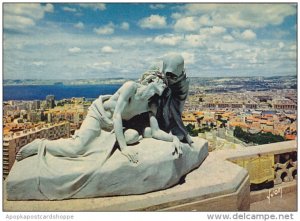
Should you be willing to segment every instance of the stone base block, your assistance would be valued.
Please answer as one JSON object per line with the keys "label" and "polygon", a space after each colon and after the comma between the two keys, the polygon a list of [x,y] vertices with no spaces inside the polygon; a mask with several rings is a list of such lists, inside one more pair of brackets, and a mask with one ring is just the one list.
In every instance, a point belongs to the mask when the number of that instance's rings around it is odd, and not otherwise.
{"label": "stone base block", "polygon": [[205,160],[200,167],[189,173],[181,183],[168,189],[144,194],[125,196],[102,197],[87,199],[74,199],[58,201],[4,201],[4,210],[7,211],[248,211],[250,208],[250,188],[248,172],[244,169],[228,161],[215,161]]}
{"label": "stone base block", "polygon": [[[182,178],[191,171],[199,167],[208,154],[208,148],[207,141],[195,137],[193,149],[185,143],[182,149],[184,153],[180,156],[171,153],[175,151],[171,142],[166,142],[149,138],[142,139],[140,143],[129,148],[135,148],[138,153],[139,160],[138,164],[130,163],[126,157],[117,149],[107,161],[102,166],[98,166],[99,158],[96,154],[74,158],[54,157],[50,155],[45,163],[41,164],[39,159],[36,155],[15,163],[6,181],[7,200],[51,200],[74,199],[81,199],[111,196],[124,196],[149,193],[155,191],[169,188],[179,183]],[[45,165],[48,167],[40,167],[39,165]]]}

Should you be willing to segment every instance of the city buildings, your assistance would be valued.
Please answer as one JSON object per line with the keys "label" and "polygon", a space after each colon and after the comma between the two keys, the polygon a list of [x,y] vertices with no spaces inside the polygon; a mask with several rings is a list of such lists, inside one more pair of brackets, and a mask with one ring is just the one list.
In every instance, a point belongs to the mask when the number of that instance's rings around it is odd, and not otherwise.
{"label": "city buildings", "polygon": [[46,107],[50,109],[55,107],[55,96],[53,95],[49,95],[47,96],[46,97]]}
{"label": "city buildings", "polygon": [[87,113],[88,108],[92,101],[86,101],[85,98],[73,98],[56,101],[54,95],[48,95],[45,100],[21,101],[10,101],[4,102],[3,109],[3,177],[5,178],[8,174],[15,160],[16,153],[24,146],[29,143],[38,138],[43,138],[51,140],[62,138],[67,138],[79,128]]}
{"label": "city buildings", "polygon": [[66,138],[70,137],[70,126],[69,122],[59,122],[61,123],[46,124],[35,127],[30,129],[26,129],[15,133],[11,132],[4,135],[3,140],[3,178],[5,179],[14,163],[16,154],[22,147],[29,143],[38,138],[45,138],[51,140],[62,138]]}

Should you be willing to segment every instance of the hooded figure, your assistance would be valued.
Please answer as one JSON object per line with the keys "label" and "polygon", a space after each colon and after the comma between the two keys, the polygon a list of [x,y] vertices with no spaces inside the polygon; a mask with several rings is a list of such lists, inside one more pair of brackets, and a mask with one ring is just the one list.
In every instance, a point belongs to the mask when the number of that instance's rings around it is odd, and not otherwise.
{"label": "hooded figure", "polygon": [[186,76],[184,69],[184,60],[182,56],[177,54],[172,54],[165,57],[163,61],[163,67],[162,71],[166,79],[168,87],[167,87],[162,95],[158,100],[158,107],[156,117],[159,124],[160,129],[161,129],[168,133],[170,132],[174,135],[178,137],[182,142],[189,143],[191,146],[192,141],[182,121],[181,117],[186,99],[188,95],[189,85],[189,81]]}

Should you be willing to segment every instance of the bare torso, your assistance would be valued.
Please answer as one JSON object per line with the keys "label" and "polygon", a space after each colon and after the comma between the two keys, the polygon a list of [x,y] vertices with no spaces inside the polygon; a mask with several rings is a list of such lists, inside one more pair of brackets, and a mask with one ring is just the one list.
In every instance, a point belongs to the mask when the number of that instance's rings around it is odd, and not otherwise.
{"label": "bare torso", "polygon": [[[127,103],[121,115],[123,120],[128,120],[137,115],[149,111],[148,102],[148,100],[144,99],[138,99],[135,95],[138,87],[137,83],[130,86],[133,87],[131,91],[131,95],[127,102]],[[119,90],[106,101],[104,103],[104,109],[106,112],[108,117],[111,118],[115,110],[117,103],[118,100],[121,94],[124,90],[128,90],[129,89],[125,87],[121,87]]]}

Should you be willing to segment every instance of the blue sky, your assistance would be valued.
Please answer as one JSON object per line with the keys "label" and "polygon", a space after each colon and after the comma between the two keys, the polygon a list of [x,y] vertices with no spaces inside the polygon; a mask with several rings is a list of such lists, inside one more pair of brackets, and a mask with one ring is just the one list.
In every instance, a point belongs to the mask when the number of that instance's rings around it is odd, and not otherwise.
{"label": "blue sky", "polygon": [[296,4],[199,4],[173,4],[169,3],[161,4],[98,3],[86,4],[70,3],[66,4],[12,3],[4,3],[3,20],[4,27],[3,36],[3,59],[4,79],[64,79],[120,77],[137,78],[152,64],[161,65],[161,60],[166,54],[176,52],[182,54],[185,59],[186,70],[188,75],[197,77],[220,76],[253,76],[296,75],[297,41],[296,33],[297,29],[296,21],[297,11]]}

